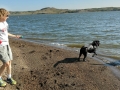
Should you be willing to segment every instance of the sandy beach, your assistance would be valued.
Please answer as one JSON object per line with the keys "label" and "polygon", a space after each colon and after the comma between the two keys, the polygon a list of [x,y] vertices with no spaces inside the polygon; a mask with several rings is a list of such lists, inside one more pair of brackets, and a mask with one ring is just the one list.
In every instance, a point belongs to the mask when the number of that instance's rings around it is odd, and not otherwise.
{"label": "sandy beach", "polygon": [[[78,62],[77,60],[78,56],[78,52],[63,49],[51,46],[44,45],[42,44],[38,44],[21,40],[15,39],[10,39],[10,45],[12,49],[13,53],[14,60],[12,62],[12,72],[13,78],[17,81],[17,85],[12,86],[12,85],[7,84],[7,86],[5,87],[0,87],[0,90],[120,90],[120,81],[111,71],[109,67],[104,65],[97,61],[92,59],[92,58],[87,57],[87,61],[85,62]],[[5,79],[6,73],[6,71],[3,78]]]}

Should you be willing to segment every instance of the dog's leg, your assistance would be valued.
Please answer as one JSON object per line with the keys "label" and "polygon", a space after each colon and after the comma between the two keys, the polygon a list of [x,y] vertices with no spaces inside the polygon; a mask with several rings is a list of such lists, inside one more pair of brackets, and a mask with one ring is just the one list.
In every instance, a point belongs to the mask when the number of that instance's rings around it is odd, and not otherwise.
{"label": "dog's leg", "polygon": [[98,54],[95,53],[91,56],[93,57]]}
{"label": "dog's leg", "polygon": [[84,55],[83,61],[87,61],[85,60],[87,56],[87,52],[85,52]]}
{"label": "dog's leg", "polygon": [[96,54],[97,56],[96,51],[96,50],[95,48],[94,54],[92,56],[93,58]]}
{"label": "dog's leg", "polygon": [[91,56],[94,57],[95,53]]}
{"label": "dog's leg", "polygon": [[81,49],[80,49],[78,61],[80,61],[80,58],[82,54]]}

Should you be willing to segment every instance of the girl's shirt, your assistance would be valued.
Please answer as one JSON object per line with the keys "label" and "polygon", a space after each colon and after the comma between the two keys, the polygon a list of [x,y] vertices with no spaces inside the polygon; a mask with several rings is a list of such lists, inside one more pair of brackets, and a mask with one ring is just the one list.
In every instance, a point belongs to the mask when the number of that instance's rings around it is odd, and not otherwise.
{"label": "girl's shirt", "polygon": [[6,21],[4,22],[0,22],[0,46],[4,46],[9,44],[8,35],[8,25]]}

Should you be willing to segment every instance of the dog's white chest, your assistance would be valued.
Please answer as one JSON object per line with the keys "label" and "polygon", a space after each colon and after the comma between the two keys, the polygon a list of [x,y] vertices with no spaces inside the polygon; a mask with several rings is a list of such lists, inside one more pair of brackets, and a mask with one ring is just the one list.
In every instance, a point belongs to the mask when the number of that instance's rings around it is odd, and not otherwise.
{"label": "dog's white chest", "polygon": [[93,49],[93,47],[94,46],[90,45],[88,46],[88,50]]}

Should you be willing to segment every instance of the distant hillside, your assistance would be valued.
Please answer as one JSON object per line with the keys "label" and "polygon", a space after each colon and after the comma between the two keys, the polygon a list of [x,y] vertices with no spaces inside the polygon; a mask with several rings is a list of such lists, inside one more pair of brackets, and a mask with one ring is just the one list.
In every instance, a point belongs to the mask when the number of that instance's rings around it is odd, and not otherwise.
{"label": "distant hillside", "polygon": [[83,9],[70,10],[68,9],[59,9],[51,7],[48,7],[44,8],[40,9],[42,10],[30,11],[10,11],[11,15],[22,15],[35,14],[56,14],[69,13],[74,13],[87,12],[92,12],[105,11],[120,11],[120,7],[109,7],[101,8],[97,8]]}

